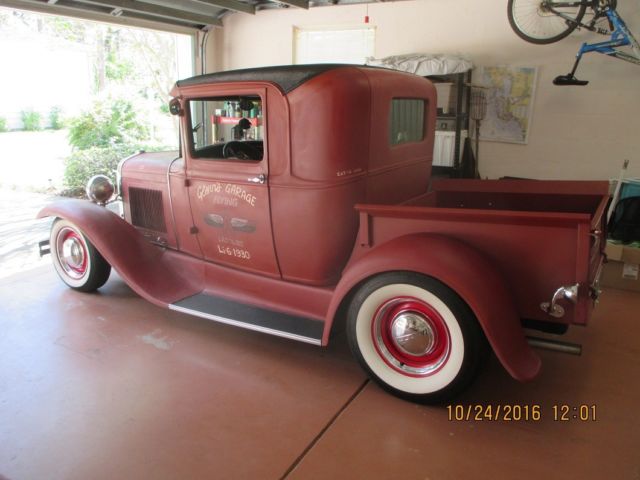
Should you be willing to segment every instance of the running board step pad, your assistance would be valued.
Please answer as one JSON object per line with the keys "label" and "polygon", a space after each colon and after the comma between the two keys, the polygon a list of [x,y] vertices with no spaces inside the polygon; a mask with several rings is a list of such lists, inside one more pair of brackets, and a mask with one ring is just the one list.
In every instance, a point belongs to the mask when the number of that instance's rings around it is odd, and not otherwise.
{"label": "running board step pad", "polygon": [[322,321],[286,314],[244,304],[201,293],[189,297],[169,305],[169,309],[215,321],[244,328],[313,344],[320,346],[323,334],[324,325]]}

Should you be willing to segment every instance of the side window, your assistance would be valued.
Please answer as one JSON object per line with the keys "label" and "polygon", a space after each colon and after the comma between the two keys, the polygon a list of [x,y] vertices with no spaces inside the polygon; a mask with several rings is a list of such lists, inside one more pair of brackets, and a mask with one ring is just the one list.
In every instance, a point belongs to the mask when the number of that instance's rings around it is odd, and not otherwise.
{"label": "side window", "polygon": [[389,139],[392,146],[410,142],[418,142],[423,140],[424,136],[425,106],[425,99],[399,99],[392,99],[389,123]]}
{"label": "side window", "polygon": [[191,134],[191,153],[194,158],[207,159],[224,159],[254,161],[262,160],[264,151],[263,140],[264,131],[263,122],[262,102],[260,96],[230,97],[194,99],[189,101],[189,113]]}

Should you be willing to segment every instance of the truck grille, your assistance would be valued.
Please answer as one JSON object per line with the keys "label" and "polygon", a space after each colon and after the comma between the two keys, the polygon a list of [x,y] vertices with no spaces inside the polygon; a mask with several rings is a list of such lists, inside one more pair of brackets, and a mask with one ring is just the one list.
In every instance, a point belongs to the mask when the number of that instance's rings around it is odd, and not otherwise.
{"label": "truck grille", "polygon": [[129,187],[129,197],[132,225],[159,232],[166,232],[166,228],[163,205],[162,192],[157,190],[143,189],[141,188]]}

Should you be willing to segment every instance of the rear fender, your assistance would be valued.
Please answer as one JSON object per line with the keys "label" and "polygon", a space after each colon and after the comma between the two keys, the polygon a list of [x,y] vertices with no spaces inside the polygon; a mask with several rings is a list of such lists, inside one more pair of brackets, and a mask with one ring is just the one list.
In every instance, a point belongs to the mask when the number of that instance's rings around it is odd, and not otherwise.
{"label": "rear fender", "polygon": [[52,203],[39,211],[38,218],[53,216],[63,218],[71,222],[80,229],[107,261],[133,290],[144,298],[157,305],[165,307],[171,303],[201,291],[204,277],[202,262],[149,243],[134,227],[109,210],[84,200],[69,199]]}
{"label": "rear fender", "polygon": [[332,323],[344,300],[356,290],[360,283],[377,274],[392,271],[412,271],[438,279],[456,292],[468,305],[474,313],[496,355],[506,370],[517,380],[528,381],[537,375],[541,366],[540,359],[527,343],[513,299],[504,279],[486,257],[465,243],[442,235],[416,234],[397,238],[375,248],[358,259],[347,267],[334,293],[328,312],[322,344],[327,343]]}

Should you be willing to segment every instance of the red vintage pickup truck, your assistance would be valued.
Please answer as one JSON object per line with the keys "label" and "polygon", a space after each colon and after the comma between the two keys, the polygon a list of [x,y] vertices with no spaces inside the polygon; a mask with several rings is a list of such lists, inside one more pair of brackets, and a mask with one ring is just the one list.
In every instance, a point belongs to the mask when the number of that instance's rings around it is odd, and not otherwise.
{"label": "red vintage pickup truck", "polygon": [[[469,386],[490,347],[513,378],[526,382],[538,374],[541,362],[526,338],[524,327],[562,334],[570,324],[586,325],[599,292],[597,282],[604,255],[604,213],[609,198],[607,182],[451,180],[430,181],[436,112],[436,91],[428,79],[384,69],[342,65],[310,65],[251,69],[210,74],[179,81],[172,92],[171,112],[179,117],[181,132],[179,152],[139,153],[120,162],[115,189],[123,204],[124,218],[101,206],[111,199],[114,187],[103,176],[91,180],[87,191],[94,201],[64,200],[45,208],[39,215],[56,217],[49,240],[54,266],[63,281],[78,291],[94,291],[106,282],[112,266],[137,293],[153,303],[183,313],[314,344],[327,345],[333,325],[343,318],[352,353],[371,377],[397,396],[420,402],[442,402]],[[538,346],[565,348],[566,344],[536,339]]]}

